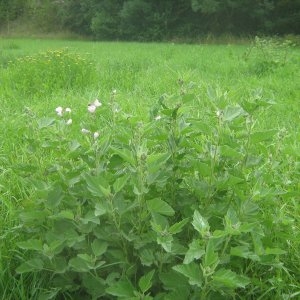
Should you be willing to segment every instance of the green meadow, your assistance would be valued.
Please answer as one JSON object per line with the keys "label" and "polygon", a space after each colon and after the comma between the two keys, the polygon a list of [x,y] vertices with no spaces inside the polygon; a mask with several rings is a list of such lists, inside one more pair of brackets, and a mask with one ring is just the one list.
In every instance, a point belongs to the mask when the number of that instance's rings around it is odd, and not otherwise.
{"label": "green meadow", "polygon": [[0,39],[0,99],[1,103],[0,194],[0,300],[33,299],[298,299],[300,295],[300,159],[300,49],[288,41],[264,38],[257,38],[244,44],[194,44],[103,42],[33,39]]}

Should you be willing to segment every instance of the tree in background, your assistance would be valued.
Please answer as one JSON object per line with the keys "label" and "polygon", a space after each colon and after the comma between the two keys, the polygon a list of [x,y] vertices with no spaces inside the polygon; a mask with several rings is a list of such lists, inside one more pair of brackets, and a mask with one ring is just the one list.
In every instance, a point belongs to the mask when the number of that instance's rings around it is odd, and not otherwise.
{"label": "tree in background", "polygon": [[100,39],[144,40],[142,41],[183,38],[195,39],[199,36],[210,34],[215,35],[225,34],[244,35],[267,34],[285,34],[289,33],[300,34],[300,0],[161,0],[45,0],[0,0],[0,26],[6,27],[8,32],[12,21],[24,16],[39,29],[45,32],[67,30],[78,34]]}
{"label": "tree in background", "polygon": [[2,27],[6,27],[6,30],[9,35],[10,32],[10,28],[11,22],[23,15],[27,7],[27,0],[0,0],[0,26]]}

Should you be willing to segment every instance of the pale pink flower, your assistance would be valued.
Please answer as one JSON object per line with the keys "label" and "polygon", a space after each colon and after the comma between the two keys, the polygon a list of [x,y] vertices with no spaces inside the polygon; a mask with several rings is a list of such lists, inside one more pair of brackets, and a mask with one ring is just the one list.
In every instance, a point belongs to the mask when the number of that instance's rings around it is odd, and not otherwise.
{"label": "pale pink flower", "polygon": [[94,113],[95,112],[97,107],[93,104],[89,104],[88,106],[88,110],[90,113]]}
{"label": "pale pink flower", "polygon": [[55,109],[55,110],[58,116],[62,116],[63,114],[63,108],[60,106]]}

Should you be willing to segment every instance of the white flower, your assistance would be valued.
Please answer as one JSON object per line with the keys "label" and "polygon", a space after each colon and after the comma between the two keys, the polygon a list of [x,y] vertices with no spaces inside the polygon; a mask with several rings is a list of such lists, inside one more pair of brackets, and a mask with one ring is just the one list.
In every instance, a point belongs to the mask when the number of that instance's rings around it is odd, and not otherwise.
{"label": "white flower", "polygon": [[71,109],[69,107],[65,109],[65,112],[71,113]]}
{"label": "white flower", "polygon": [[159,115],[155,117],[156,122],[157,121],[161,119],[161,116]]}
{"label": "white flower", "polygon": [[117,92],[115,88],[112,92],[113,95],[116,95]]}
{"label": "white flower", "polygon": [[83,134],[87,134],[91,132],[90,131],[84,128],[82,128],[81,131]]}
{"label": "white flower", "polygon": [[93,104],[89,104],[88,106],[88,110],[90,113],[94,113],[95,112],[97,107]]}
{"label": "white flower", "polygon": [[59,106],[59,108],[58,106],[55,110],[58,116],[62,116],[63,114],[63,108]]}
{"label": "white flower", "polygon": [[95,107],[99,107],[102,106],[102,103],[97,99],[91,104],[94,105]]}
{"label": "white flower", "polygon": [[94,132],[93,136],[95,140],[96,139],[99,137],[99,134],[100,136],[99,132]]}
{"label": "white flower", "polygon": [[219,118],[221,118],[221,117],[223,113],[221,110],[217,110],[216,112],[216,116]]}
{"label": "white flower", "polygon": [[72,123],[72,119],[68,119],[66,122],[66,125],[71,125]]}

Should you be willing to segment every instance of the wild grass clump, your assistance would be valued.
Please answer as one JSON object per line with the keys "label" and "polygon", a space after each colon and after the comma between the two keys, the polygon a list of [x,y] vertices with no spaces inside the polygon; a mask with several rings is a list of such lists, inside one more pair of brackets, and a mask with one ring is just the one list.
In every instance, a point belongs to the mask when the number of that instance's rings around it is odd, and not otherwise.
{"label": "wild grass clump", "polygon": [[287,62],[289,58],[290,50],[293,47],[295,47],[295,43],[287,39],[282,41],[282,40],[274,38],[266,37],[265,38],[256,36],[252,44],[245,53],[244,56],[245,60],[250,60],[251,66],[252,71],[259,76],[261,76],[271,72],[275,72],[276,68],[284,66]]}
{"label": "wild grass clump", "polygon": [[23,97],[32,97],[50,95],[61,90],[73,90],[82,91],[95,83],[97,73],[95,64],[90,60],[82,55],[72,52],[67,49],[63,49],[59,50],[50,50],[33,55],[29,55],[16,58],[9,62],[7,67],[4,71],[3,80],[5,83],[6,91],[9,96],[17,95]]}

